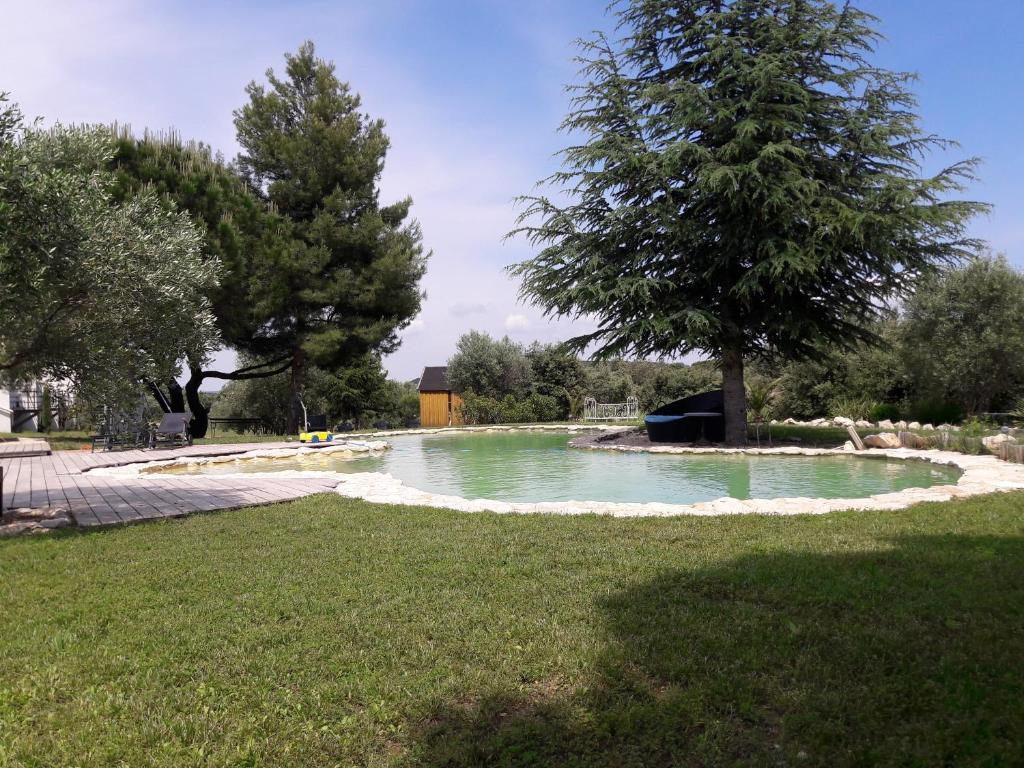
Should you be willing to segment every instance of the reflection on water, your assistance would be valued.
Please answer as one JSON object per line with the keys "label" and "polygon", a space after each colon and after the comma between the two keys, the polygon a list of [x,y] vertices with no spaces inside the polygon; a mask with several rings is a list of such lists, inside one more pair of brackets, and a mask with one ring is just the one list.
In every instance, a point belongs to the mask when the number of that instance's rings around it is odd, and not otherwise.
{"label": "reflection on water", "polygon": [[574,500],[689,503],[729,496],[739,499],[789,497],[856,498],[903,489],[956,482],[958,471],[917,461],[892,461],[844,456],[805,457],[733,455],[677,455],[611,452],[569,449],[567,434],[523,433],[464,433],[391,437],[392,449],[378,456],[349,459],[327,454],[302,456],[294,459],[253,460],[204,465],[181,470],[206,474],[287,470],[331,470],[341,472],[385,472],[420,490],[465,497],[527,502]]}

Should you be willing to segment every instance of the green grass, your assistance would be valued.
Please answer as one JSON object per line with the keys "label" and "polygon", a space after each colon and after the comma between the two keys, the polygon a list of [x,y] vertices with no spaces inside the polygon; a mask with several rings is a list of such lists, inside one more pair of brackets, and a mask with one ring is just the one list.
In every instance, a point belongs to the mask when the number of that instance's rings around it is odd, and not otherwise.
{"label": "green grass", "polygon": [[379,506],[332,496],[100,532],[0,540],[0,766],[327,766],[996,765],[1024,764],[1024,493],[888,512],[785,518],[757,517],[634,519],[505,516]]}
{"label": "green grass", "polygon": [[20,438],[25,439],[42,439],[47,441],[53,450],[77,450],[83,446],[91,446],[90,433],[83,431],[55,431],[50,433],[32,432],[4,433],[0,431],[0,439]]}
{"label": "green grass", "polygon": [[[797,443],[803,446],[833,448],[842,446],[850,437],[848,431],[844,428],[830,427],[816,427],[780,424],[770,426],[770,430],[772,441],[785,444]],[[769,425],[761,424],[759,432],[762,447],[766,447],[768,442]],[[757,433],[752,425],[748,430],[750,447],[756,447],[755,437]],[[870,430],[861,430],[862,435],[867,434]]]}

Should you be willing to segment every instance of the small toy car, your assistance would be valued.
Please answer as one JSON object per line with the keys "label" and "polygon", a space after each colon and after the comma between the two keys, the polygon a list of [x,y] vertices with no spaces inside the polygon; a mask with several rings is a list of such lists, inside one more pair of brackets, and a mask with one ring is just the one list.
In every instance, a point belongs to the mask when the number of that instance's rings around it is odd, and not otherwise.
{"label": "small toy car", "polygon": [[303,443],[311,443],[315,444],[325,442],[333,442],[333,434],[325,430],[319,430],[321,431],[300,432],[299,441]]}

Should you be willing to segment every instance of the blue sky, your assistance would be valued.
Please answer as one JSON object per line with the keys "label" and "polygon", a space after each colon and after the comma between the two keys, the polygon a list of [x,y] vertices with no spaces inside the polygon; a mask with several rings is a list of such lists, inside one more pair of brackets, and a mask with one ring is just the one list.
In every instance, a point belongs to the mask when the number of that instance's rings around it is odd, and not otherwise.
{"label": "blue sky", "polygon": [[[404,332],[402,348],[385,362],[393,376],[404,380],[448,359],[460,334],[472,328],[525,341],[564,339],[585,326],[544,320],[537,309],[517,303],[517,287],[502,268],[530,254],[526,243],[502,240],[517,213],[512,200],[556,167],[552,156],[565,142],[556,130],[568,104],[562,86],[574,78],[572,39],[611,24],[603,1],[481,0],[337,0],[318,2],[133,2],[129,0],[84,0],[65,2],[0,0],[0,18],[5,18],[4,45],[0,47],[0,90],[9,91],[29,115],[65,122],[123,122],[138,130],[175,128],[185,137],[203,140],[230,158],[236,151],[231,112],[243,103],[245,83],[282,64],[282,55],[309,38],[363,97],[365,111],[386,121],[393,144],[382,183],[384,200],[411,195],[432,258],[424,284],[428,295],[420,317]],[[1020,194],[1024,155],[1019,146],[1024,118],[1024,51],[1015,38],[1024,24],[1024,0],[861,0],[859,6],[881,16],[885,40],[875,58],[881,66],[917,72],[921,115],[925,129],[962,142],[961,152],[931,163],[973,154],[984,158],[981,177],[968,196],[995,204],[994,214],[976,221],[974,232],[1024,267],[1024,200]]]}

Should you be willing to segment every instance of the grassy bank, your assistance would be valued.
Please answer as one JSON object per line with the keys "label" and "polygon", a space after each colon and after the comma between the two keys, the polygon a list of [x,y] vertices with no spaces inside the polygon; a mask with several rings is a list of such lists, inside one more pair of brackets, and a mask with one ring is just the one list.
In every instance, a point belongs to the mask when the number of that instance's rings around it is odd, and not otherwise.
{"label": "grassy bank", "polygon": [[785,519],[754,517],[627,520],[496,515],[385,507],[325,495],[294,503],[99,532],[1,541],[0,551],[0,765],[159,766],[507,765],[642,766],[678,764],[866,765],[1009,765],[1024,762],[1024,493],[883,513],[849,513]]}

